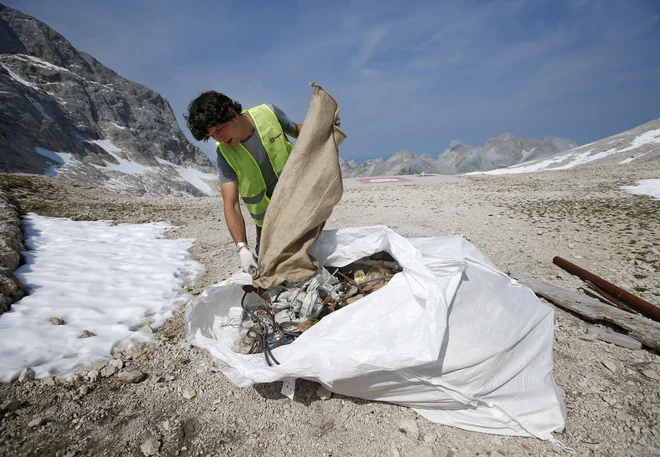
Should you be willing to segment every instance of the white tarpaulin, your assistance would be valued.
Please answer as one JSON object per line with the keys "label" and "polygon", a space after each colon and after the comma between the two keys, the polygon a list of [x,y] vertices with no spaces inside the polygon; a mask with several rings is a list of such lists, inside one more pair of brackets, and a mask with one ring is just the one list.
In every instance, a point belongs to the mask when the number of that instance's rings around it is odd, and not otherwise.
{"label": "white tarpaulin", "polygon": [[554,313],[552,308],[539,301],[532,291],[510,279],[471,243],[457,236],[407,239],[382,226],[324,230],[309,252],[322,265],[339,267],[381,251],[389,252],[403,268],[385,287],[325,317],[290,344],[272,350],[280,365],[268,367],[263,354],[243,355],[232,350],[240,336],[236,326],[228,324],[241,316],[242,284],[251,284],[251,277],[241,272],[209,288],[188,305],[186,317],[188,341],[211,352],[220,369],[231,382],[241,387],[293,378],[302,378],[319,382],[332,391],[344,395],[394,403],[409,406],[431,421],[470,430],[507,435],[520,435],[551,439],[551,433],[564,427],[565,413],[561,397],[552,377]]}

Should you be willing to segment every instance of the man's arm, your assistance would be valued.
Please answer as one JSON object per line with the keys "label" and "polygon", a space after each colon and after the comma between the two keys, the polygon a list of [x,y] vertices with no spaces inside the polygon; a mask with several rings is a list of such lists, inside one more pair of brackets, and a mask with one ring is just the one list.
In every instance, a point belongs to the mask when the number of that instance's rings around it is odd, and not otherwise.
{"label": "man's arm", "polygon": [[297,139],[300,133],[303,126],[303,124],[298,124],[294,123],[296,129],[295,133],[290,133],[289,135],[294,138]]}
{"label": "man's arm", "polygon": [[227,226],[231,236],[235,243],[243,242],[247,242],[245,223],[241,212],[239,199],[238,186],[237,182],[233,181],[220,184],[220,188],[224,204],[224,214]]}

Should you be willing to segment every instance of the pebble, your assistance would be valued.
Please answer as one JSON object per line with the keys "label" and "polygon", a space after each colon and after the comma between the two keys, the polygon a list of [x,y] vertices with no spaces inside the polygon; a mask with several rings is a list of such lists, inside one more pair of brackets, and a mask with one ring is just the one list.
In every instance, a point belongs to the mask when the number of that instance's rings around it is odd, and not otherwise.
{"label": "pebble", "polygon": [[605,367],[613,373],[616,373],[617,369],[615,364],[611,361],[607,360],[605,360],[601,362]]}
{"label": "pebble", "polygon": [[332,397],[332,392],[330,391],[322,385],[318,385],[320,386],[317,389],[317,394],[321,400],[328,400]]}
{"label": "pebble", "polygon": [[36,375],[34,371],[30,368],[26,368],[21,371],[18,380],[21,383],[34,380]]}
{"label": "pebble", "polygon": [[46,419],[41,416],[36,416],[28,423],[28,427],[35,428],[33,427],[38,427],[43,425],[47,422]]}
{"label": "pebble", "polygon": [[93,369],[87,373],[87,379],[92,382],[96,382],[100,381],[101,377],[101,374],[99,370]]}
{"label": "pebble", "polygon": [[148,456],[146,457],[157,455],[159,451],[161,443],[157,438],[151,438],[142,444],[140,448],[144,456]]}
{"label": "pebble", "polygon": [[658,381],[660,381],[660,375],[656,372],[652,370],[649,369],[641,371],[643,372],[641,373],[648,378]]}
{"label": "pebble", "polygon": [[92,332],[87,330],[83,330],[83,332],[77,337],[80,338],[87,338],[91,337],[96,336],[96,334]]}
{"label": "pebble", "polygon": [[410,437],[416,440],[419,438],[419,431],[417,423],[415,419],[406,419],[401,421],[400,421],[398,425],[400,430],[407,434]]}
{"label": "pebble", "polygon": [[191,399],[195,397],[197,395],[197,391],[195,389],[191,388],[188,387],[183,390],[183,397],[187,399]]}
{"label": "pebble", "polygon": [[126,383],[140,383],[146,378],[146,374],[138,370],[127,370],[121,372],[117,375],[118,379]]}
{"label": "pebble", "polygon": [[64,320],[61,319],[56,317],[52,317],[50,320],[50,322],[54,325],[64,325],[66,324]]}

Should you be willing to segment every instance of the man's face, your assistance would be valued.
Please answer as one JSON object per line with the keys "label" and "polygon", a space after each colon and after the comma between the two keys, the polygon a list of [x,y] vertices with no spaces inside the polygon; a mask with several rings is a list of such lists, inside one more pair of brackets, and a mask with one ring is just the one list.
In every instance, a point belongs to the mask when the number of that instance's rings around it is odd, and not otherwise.
{"label": "man's face", "polygon": [[235,146],[239,144],[241,140],[238,122],[239,117],[237,114],[231,121],[216,125],[209,128],[208,135],[217,141],[228,145]]}

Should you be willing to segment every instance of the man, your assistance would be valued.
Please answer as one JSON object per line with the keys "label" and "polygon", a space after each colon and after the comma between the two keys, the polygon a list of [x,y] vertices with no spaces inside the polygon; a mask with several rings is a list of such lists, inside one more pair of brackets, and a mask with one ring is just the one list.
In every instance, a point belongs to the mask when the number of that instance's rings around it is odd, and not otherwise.
{"label": "man", "polygon": [[[303,125],[294,123],[276,106],[263,104],[243,112],[241,104],[218,92],[210,91],[202,94],[190,103],[188,108],[187,125],[195,139],[206,141],[210,138],[216,139],[217,151],[217,165],[221,183],[220,188],[224,204],[224,214],[230,234],[236,245],[242,270],[249,273],[252,268],[259,268],[254,253],[258,254],[262,227],[266,211],[276,184],[293,147],[286,135],[297,138]],[[247,245],[245,222],[240,209],[239,196],[241,196],[256,226],[256,245],[253,253]]]}

